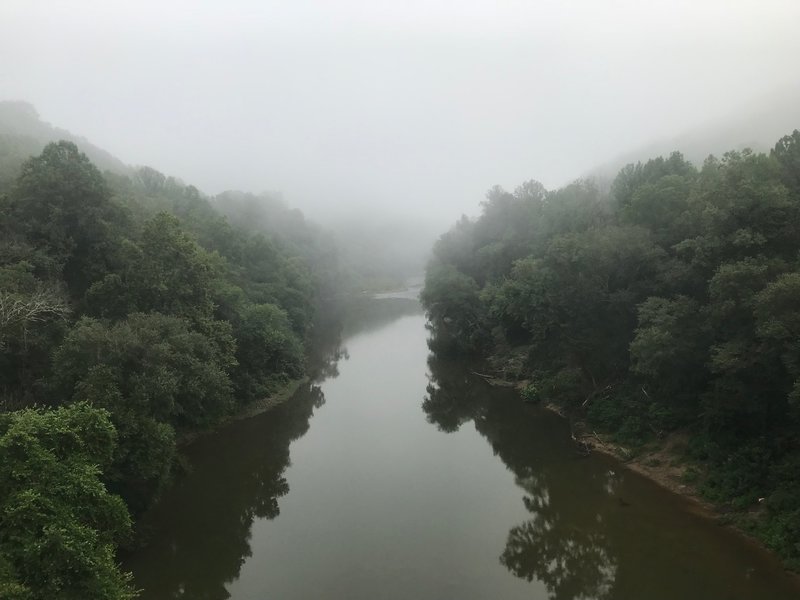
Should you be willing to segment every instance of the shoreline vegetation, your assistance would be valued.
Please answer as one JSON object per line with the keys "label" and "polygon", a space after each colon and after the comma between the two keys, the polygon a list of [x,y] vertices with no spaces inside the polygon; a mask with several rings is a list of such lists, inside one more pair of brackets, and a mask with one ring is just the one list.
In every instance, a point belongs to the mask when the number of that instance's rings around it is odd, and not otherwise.
{"label": "shoreline vegetation", "polygon": [[524,401],[557,408],[573,418],[575,443],[587,450],[591,444],[621,457],[668,488],[717,507],[723,518],[776,553],[790,570],[800,570],[800,254],[800,130],[782,137],[768,154],[734,150],[695,167],[678,152],[624,167],[608,188],[584,179],[552,191],[533,180],[524,183],[511,193],[497,186],[489,191],[478,219],[463,218],[439,239],[427,269],[422,301],[430,321],[432,351],[445,355],[482,358],[488,366],[476,374],[484,379],[520,383]]}
{"label": "shoreline vegetation", "polygon": [[254,400],[243,406],[234,413],[224,417],[210,428],[186,433],[180,436],[176,443],[178,448],[186,447],[198,439],[214,433],[220,429],[236,421],[248,419],[269,411],[292,398],[299,388],[311,380],[309,374],[299,378],[291,380],[278,390],[258,400]]}
{"label": "shoreline vegetation", "polygon": [[[710,517],[722,516],[724,514],[717,506],[703,498],[698,489],[690,483],[685,482],[683,476],[689,466],[686,462],[686,457],[681,454],[681,446],[684,451],[687,439],[685,432],[672,432],[669,437],[656,441],[651,441],[646,446],[635,448],[615,442],[610,434],[598,433],[591,427],[586,419],[569,413],[561,406],[552,402],[536,404],[543,409],[556,414],[567,421],[570,427],[571,437],[579,453],[585,455],[594,452],[608,456],[618,461],[627,468],[649,479],[668,491],[682,496],[692,501],[702,513]],[[489,385],[495,387],[513,388],[518,392],[519,400],[528,404],[523,394],[525,387],[530,383],[526,380],[515,382],[487,374],[472,371],[472,374],[479,377]]]}

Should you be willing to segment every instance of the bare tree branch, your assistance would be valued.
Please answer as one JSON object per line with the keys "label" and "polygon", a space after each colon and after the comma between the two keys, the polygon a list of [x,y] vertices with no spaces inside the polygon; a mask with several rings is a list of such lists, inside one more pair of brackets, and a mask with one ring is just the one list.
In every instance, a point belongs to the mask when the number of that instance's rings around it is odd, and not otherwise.
{"label": "bare tree branch", "polygon": [[24,329],[30,324],[45,321],[65,318],[69,313],[69,307],[64,299],[53,288],[40,287],[30,295],[24,295],[10,292],[0,291],[0,332],[21,323]]}

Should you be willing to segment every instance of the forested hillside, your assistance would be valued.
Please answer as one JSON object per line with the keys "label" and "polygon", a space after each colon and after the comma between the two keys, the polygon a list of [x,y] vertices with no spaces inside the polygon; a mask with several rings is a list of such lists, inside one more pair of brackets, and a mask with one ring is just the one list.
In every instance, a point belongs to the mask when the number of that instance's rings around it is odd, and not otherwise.
{"label": "forested hillside", "polygon": [[[131,540],[131,521],[149,506],[170,481],[177,462],[176,439],[185,434],[208,428],[252,401],[269,395],[305,373],[306,347],[321,302],[336,291],[338,266],[334,244],[300,215],[279,204],[256,220],[227,205],[228,218],[196,189],[147,167],[125,173],[102,173],[71,141],[48,143],[41,153],[24,160],[0,200],[0,409],[0,596],[14,598],[123,598],[131,596],[130,580],[115,567],[115,545]],[[4,148],[7,156],[17,156],[19,148]]]}
{"label": "forested hillside", "polygon": [[439,240],[427,271],[423,300],[431,321],[434,351],[486,355],[496,374],[527,383],[522,394],[528,401],[554,403],[631,447],[657,442],[674,431],[689,432],[685,458],[698,467],[686,473],[707,497],[735,511],[740,525],[756,534],[797,568],[800,562],[800,216],[800,131],[782,138],[769,154],[734,151],[695,166],[678,153],[622,168],[608,193],[583,180],[550,192],[533,180],[511,192],[492,188],[477,220],[462,219]]}

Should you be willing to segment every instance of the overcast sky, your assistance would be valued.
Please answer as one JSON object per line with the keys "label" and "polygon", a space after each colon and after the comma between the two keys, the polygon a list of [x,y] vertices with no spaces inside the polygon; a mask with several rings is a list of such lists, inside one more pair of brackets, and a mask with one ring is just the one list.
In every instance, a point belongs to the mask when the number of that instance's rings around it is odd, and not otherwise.
{"label": "overcast sky", "polygon": [[313,215],[360,205],[376,206],[389,213],[424,214],[447,223],[465,212],[474,214],[485,191],[496,183],[511,189],[532,177],[551,187],[563,184],[601,162],[657,138],[673,136],[713,120],[738,113],[764,95],[799,83],[800,73],[800,0],[719,0],[397,1],[167,1],[71,1],[1,0],[0,5],[0,99],[30,100],[45,120],[86,137],[130,164],[148,164],[213,193],[229,188],[282,191],[287,201]]}

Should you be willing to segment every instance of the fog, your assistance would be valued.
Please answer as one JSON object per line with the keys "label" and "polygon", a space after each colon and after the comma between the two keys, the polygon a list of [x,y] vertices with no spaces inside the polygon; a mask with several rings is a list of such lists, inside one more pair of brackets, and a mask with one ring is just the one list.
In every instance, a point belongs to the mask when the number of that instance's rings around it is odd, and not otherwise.
{"label": "fog", "polygon": [[486,190],[495,183],[511,188],[532,177],[553,188],[657,139],[668,139],[751,112],[770,99],[798,92],[800,3],[795,0],[710,0],[641,2],[637,0],[328,2],[291,1],[55,2],[4,0],[0,12],[0,98],[31,101],[45,120],[79,134],[130,164],[149,164],[213,194],[228,189],[279,190],[288,203],[323,223],[342,219],[353,211],[424,222],[443,229],[462,213],[475,214]]}

